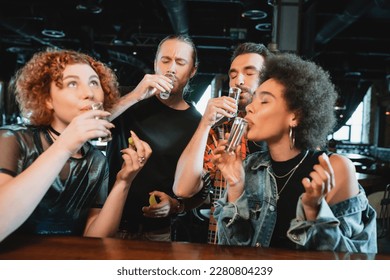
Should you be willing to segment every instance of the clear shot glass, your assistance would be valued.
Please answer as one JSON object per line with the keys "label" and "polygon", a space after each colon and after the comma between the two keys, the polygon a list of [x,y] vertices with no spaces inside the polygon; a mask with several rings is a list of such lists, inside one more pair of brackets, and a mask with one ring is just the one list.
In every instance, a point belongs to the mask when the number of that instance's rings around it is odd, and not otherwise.
{"label": "clear shot glass", "polygon": [[[238,105],[238,101],[241,93],[241,89],[237,87],[230,87],[229,89],[228,96],[233,98],[234,99],[235,99],[237,105]],[[214,127],[218,126],[222,124],[226,121],[231,119],[221,114],[217,114],[217,118],[215,124],[212,126]],[[235,113],[234,113],[232,118],[236,117],[237,116],[237,112]]]}
{"label": "clear shot glass", "polygon": [[225,150],[229,153],[233,153],[237,147],[241,142],[241,140],[243,136],[247,129],[248,124],[246,120],[240,117],[236,117],[234,120],[228,140]]}
{"label": "clear shot glass", "polygon": [[[95,103],[91,105],[93,111],[94,110],[104,110],[103,104],[102,102],[99,102]],[[98,142],[102,142],[104,143],[108,142],[112,140],[112,137],[110,133],[108,136],[104,137],[100,137],[98,138]],[[102,118],[98,117],[96,118],[98,119],[102,119]],[[103,119],[107,119],[105,118],[103,118]]]}
{"label": "clear shot glass", "polygon": [[[166,92],[161,92],[160,94],[160,98],[163,99],[168,99],[170,96],[170,91],[164,91]],[[165,76],[171,79],[171,82],[173,86],[174,77],[174,74],[170,73],[166,73]]]}
{"label": "clear shot glass", "polygon": [[[228,96],[234,99],[235,99],[236,103],[237,106],[238,104],[239,98],[241,93],[241,89],[237,87],[230,87],[229,90]],[[236,112],[233,117],[235,117],[237,114],[237,112]]]}

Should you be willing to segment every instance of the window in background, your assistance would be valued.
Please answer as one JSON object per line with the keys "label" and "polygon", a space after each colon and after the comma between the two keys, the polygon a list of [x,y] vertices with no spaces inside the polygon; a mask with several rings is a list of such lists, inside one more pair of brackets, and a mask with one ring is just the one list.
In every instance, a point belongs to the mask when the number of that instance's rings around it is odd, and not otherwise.
{"label": "window in background", "polygon": [[199,101],[196,103],[195,108],[203,115],[207,105],[209,98],[210,100],[211,94],[211,86],[209,85],[206,89]]}
{"label": "window in background", "polygon": [[367,93],[363,100],[356,109],[350,118],[346,123],[346,124],[333,134],[333,138],[336,140],[347,141],[351,143],[369,143],[368,137],[370,120],[371,93],[371,89],[370,87]]}
{"label": "window in background", "polygon": [[333,138],[336,140],[347,141],[353,143],[361,143],[362,141],[362,135],[363,113],[363,102],[361,102],[346,124],[333,134]]}
{"label": "window in background", "polygon": [[351,135],[351,126],[349,125],[343,125],[338,131],[333,134],[333,138],[336,140],[341,141],[349,141],[350,143]]}

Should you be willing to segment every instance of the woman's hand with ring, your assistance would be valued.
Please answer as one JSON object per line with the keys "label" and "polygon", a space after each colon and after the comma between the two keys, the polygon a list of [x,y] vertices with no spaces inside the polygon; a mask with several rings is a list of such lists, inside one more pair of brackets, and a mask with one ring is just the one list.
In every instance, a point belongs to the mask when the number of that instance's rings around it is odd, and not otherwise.
{"label": "woman's hand with ring", "polygon": [[145,142],[139,139],[137,135],[131,130],[131,136],[133,143],[130,147],[121,151],[122,153],[123,163],[122,168],[117,175],[117,179],[126,181],[129,185],[135,177],[145,164],[148,159],[151,155],[152,151],[149,145]]}
{"label": "woman's hand with ring", "polygon": [[145,161],[145,157],[139,157],[138,160],[140,164],[143,164]]}

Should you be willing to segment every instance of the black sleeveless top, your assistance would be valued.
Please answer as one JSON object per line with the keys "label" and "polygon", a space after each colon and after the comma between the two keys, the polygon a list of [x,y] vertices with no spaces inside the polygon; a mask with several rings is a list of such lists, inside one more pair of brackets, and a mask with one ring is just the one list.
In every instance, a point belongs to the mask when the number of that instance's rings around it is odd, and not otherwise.
{"label": "black sleeveless top", "polygon": [[[275,177],[277,183],[279,196],[277,203],[277,219],[270,245],[270,247],[296,248],[296,244],[290,241],[287,236],[287,231],[290,225],[291,220],[296,217],[296,208],[298,200],[301,194],[305,192],[305,190],[301,182],[303,178],[307,177],[311,179],[309,175],[313,170],[313,166],[319,163],[318,158],[324,151],[308,151],[307,156],[296,170],[282,191],[281,190],[290,175],[280,179]],[[297,165],[302,160],[306,153],[305,150],[294,158],[284,162],[276,162],[271,159],[272,169],[275,174],[279,176],[284,175]]]}

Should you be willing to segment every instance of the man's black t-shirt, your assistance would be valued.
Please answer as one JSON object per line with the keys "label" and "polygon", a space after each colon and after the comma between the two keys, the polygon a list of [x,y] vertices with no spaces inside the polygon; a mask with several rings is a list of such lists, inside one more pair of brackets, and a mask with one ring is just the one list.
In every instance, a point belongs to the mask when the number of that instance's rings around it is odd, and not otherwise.
{"label": "man's black t-shirt", "polygon": [[173,197],[172,189],[177,162],[182,152],[187,145],[194,133],[202,116],[191,103],[187,110],[175,110],[163,104],[157,97],[154,96],[145,100],[139,102],[131,107],[113,121],[115,128],[112,130],[113,138],[109,143],[107,147],[107,153],[110,169],[110,187],[115,182],[116,174],[121,168],[123,162],[120,151],[121,150],[128,147],[128,139],[130,136],[130,130],[134,131],[138,137],[149,144],[152,150],[152,155],[132,183],[122,215],[122,227],[126,227],[128,231],[137,231],[140,225],[146,230],[154,230],[163,228],[170,225],[170,218],[160,219],[154,219],[143,217],[142,206],[148,206],[149,193],[156,190],[164,192]]}

